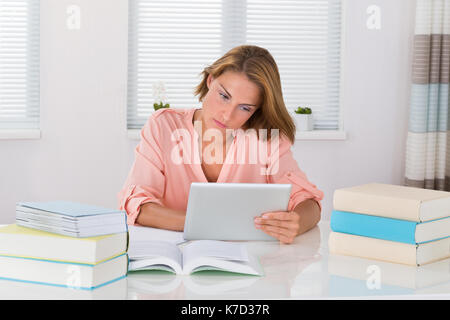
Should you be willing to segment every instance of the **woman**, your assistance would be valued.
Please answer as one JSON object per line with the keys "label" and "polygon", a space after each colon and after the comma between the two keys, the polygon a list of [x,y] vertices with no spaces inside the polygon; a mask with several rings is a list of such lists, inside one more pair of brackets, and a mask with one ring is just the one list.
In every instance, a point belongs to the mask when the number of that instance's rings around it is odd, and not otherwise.
{"label": "woman", "polygon": [[190,186],[191,182],[284,183],[293,185],[287,211],[261,213],[254,221],[255,227],[278,239],[283,243],[291,243],[296,236],[314,227],[320,219],[322,192],[316,188],[299,168],[290,149],[295,140],[295,126],[284,104],[279,73],[275,61],[267,50],[256,46],[243,45],[232,49],[202,72],[203,79],[195,91],[203,107],[199,109],[160,109],[150,117],[141,131],[141,140],[135,151],[135,161],[123,187],[118,196],[120,210],[126,210],[129,223],[179,231],[183,230]]}

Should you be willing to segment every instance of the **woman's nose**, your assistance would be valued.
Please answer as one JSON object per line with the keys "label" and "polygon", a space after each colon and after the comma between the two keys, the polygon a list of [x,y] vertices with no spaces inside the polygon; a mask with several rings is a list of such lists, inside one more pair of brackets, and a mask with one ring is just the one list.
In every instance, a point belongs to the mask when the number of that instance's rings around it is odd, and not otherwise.
{"label": "woman's nose", "polygon": [[229,108],[227,108],[223,111],[222,118],[223,116],[223,121],[226,123],[232,118],[233,108],[227,107]]}

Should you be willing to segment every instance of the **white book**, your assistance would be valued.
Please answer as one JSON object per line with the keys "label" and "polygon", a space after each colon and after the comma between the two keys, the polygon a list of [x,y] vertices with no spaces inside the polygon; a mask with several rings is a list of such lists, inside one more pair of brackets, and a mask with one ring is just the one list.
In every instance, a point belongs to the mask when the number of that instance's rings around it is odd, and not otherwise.
{"label": "white book", "polygon": [[92,290],[103,286],[126,277],[128,260],[126,252],[124,254],[97,264],[91,264],[69,263],[57,261],[16,257],[10,256],[0,256],[0,280],[9,280],[29,283],[68,287],[76,289]]}
{"label": "white book", "polygon": [[140,241],[130,242],[128,253],[130,258],[129,265],[129,271],[146,270],[163,270],[177,274],[189,274],[200,271],[209,270],[215,270],[254,275],[263,275],[263,270],[255,256],[248,254],[245,244],[233,242],[229,242],[213,240],[199,240],[188,243],[181,248],[172,243],[161,241]]}
{"label": "white book", "polygon": [[370,215],[420,222],[433,220],[449,216],[450,208],[450,192],[411,187],[396,185],[376,183],[367,184],[344,188],[335,190],[333,198],[333,207],[335,210],[352,212]]}
{"label": "white book", "polygon": [[419,244],[411,244],[361,236],[337,232],[330,232],[328,243],[330,253],[346,255],[397,263],[415,266],[424,265],[433,262],[445,259],[450,257],[450,238],[442,239]]}

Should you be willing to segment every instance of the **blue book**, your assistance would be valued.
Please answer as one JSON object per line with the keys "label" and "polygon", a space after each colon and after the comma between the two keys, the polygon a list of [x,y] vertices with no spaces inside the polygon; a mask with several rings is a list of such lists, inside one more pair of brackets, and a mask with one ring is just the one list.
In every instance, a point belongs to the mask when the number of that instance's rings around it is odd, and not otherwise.
{"label": "blue book", "polygon": [[337,210],[332,210],[330,226],[332,231],[374,238],[411,244],[419,244],[446,238],[450,236],[450,217],[441,218],[424,222],[418,222],[357,213]]}
{"label": "blue book", "polygon": [[46,202],[20,202],[16,204],[16,224],[22,226],[59,234],[76,237],[90,237],[116,233],[127,232],[126,212],[124,211],[86,204],[68,201],[50,201]]}

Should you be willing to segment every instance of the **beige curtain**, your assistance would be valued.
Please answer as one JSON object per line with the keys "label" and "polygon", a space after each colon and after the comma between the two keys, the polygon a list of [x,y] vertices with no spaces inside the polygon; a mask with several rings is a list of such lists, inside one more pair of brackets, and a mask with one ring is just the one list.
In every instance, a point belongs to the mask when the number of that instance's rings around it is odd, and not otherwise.
{"label": "beige curtain", "polygon": [[417,0],[414,44],[412,81],[410,105],[409,125],[407,139],[405,185],[430,189],[450,191],[450,173],[449,100],[450,56],[450,0]]}

